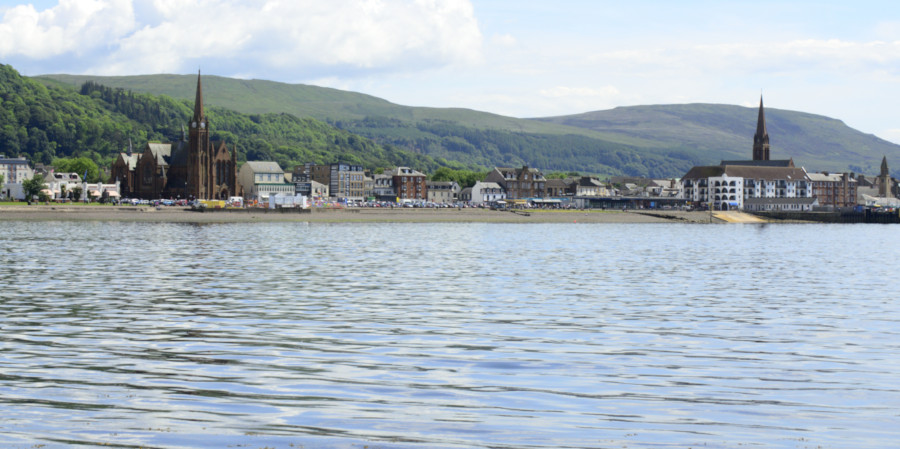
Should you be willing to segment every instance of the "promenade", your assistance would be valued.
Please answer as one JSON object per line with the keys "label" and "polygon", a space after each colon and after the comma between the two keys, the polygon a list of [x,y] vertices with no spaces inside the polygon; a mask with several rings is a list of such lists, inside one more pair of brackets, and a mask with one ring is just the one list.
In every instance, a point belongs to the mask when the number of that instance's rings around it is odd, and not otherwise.
{"label": "promenade", "polygon": [[0,206],[0,221],[14,220],[159,222],[192,223],[292,222],[322,222],[329,223],[352,222],[422,222],[547,223],[698,223],[723,222],[718,219],[711,219],[708,212],[664,211],[631,210],[627,211],[575,210],[536,210],[511,212],[476,208],[457,209],[453,208],[394,208],[313,209],[308,212],[286,212],[265,210],[213,211],[198,212],[176,207],[160,207],[43,205]]}

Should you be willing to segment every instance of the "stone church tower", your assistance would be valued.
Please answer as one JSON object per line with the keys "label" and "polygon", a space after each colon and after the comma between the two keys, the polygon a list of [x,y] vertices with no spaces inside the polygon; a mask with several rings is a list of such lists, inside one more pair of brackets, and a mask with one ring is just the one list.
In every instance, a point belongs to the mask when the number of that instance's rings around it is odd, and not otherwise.
{"label": "stone church tower", "polygon": [[210,140],[209,129],[209,121],[204,111],[201,76],[198,71],[196,95],[193,115],[189,124],[186,191],[187,196],[199,199],[226,199],[231,196],[237,195],[236,156],[236,148],[230,151],[223,142],[214,145]]}
{"label": "stone church tower", "polygon": [[887,197],[891,196],[891,179],[890,175],[887,161],[885,155],[881,165],[881,171],[878,179],[879,197]]}
{"label": "stone church tower", "polygon": [[201,78],[198,71],[198,75],[194,113],[189,125],[189,148],[188,153],[187,194],[193,198],[208,199],[209,195],[207,179],[208,175],[210,145],[208,124],[208,120],[204,112],[202,94]]}
{"label": "stone church tower", "polygon": [[757,128],[754,138],[753,151],[753,161],[768,161],[770,157],[769,135],[768,135],[766,127],[763,103],[763,99],[761,95],[759,108]]}

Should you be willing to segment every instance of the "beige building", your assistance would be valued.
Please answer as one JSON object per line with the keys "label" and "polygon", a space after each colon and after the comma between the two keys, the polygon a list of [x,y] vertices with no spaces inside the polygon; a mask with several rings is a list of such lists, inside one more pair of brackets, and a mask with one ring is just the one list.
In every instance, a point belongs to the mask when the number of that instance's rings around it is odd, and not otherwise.
{"label": "beige building", "polygon": [[453,203],[457,201],[460,190],[460,186],[455,181],[426,181],[427,197],[427,201],[434,203]]}
{"label": "beige building", "polygon": [[248,200],[267,201],[270,195],[277,194],[294,195],[295,189],[295,185],[286,182],[284,173],[278,163],[269,161],[248,161],[241,168],[238,175],[238,182],[244,193],[244,198]]}

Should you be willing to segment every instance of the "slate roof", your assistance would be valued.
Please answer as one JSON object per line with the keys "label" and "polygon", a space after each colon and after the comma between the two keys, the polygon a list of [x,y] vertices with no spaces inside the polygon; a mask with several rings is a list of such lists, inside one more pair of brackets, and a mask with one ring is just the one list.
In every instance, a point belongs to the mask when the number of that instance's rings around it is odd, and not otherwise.
{"label": "slate roof", "polygon": [[153,156],[156,160],[159,166],[165,166],[169,164],[166,160],[171,156],[171,144],[157,143],[148,143],[147,146],[150,150]]}
{"label": "slate roof", "polygon": [[565,180],[559,179],[548,179],[544,187],[548,188],[564,189],[568,188],[568,185]]}
{"label": "slate roof", "polygon": [[134,170],[136,166],[137,162],[139,158],[139,154],[133,153],[129,155],[129,154],[122,152],[124,153],[120,153],[120,157],[122,158],[125,163],[128,170]]}
{"label": "slate roof", "polygon": [[731,177],[739,177],[747,179],[754,179],[770,181],[781,180],[793,181],[805,179],[809,179],[807,173],[801,168],[757,166],[731,165],[724,166],[720,165],[718,166],[695,166],[688,173],[684,175],[683,179],[705,179],[711,177],[720,177],[724,175]]}
{"label": "slate roof", "polygon": [[425,177],[426,175],[422,173],[407,167],[398,167],[391,171],[391,176],[408,176]]}
{"label": "slate roof", "polygon": [[501,189],[502,191],[502,188],[498,183],[494,182],[477,182],[476,184],[483,189]]}
{"label": "slate roof", "polygon": [[720,165],[733,166],[748,166],[771,167],[794,167],[793,159],[787,160],[743,160],[721,161]]}
{"label": "slate roof", "polygon": [[[843,182],[843,173],[831,173],[827,174],[823,173],[808,173],[807,175],[811,181],[818,182]],[[848,178],[849,182],[853,183],[857,182],[856,179]]]}
{"label": "slate roof", "polygon": [[0,157],[0,164],[5,165],[28,165],[28,161],[23,157],[14,158]]}
{"label": "slate roof", "polygon": [[277,162],[271,161],[247,161],[246,164],[252,169],[254,173],[274,173],[283,174],[283,171]]}
{"label": "slate roof", "polygon": [[189,150],[189,146],[187,142],[182,141],[181,141],[171,143],[175,147],[171,152],[171,158],[170,156],[171,165],[176,166],[188,166]]}

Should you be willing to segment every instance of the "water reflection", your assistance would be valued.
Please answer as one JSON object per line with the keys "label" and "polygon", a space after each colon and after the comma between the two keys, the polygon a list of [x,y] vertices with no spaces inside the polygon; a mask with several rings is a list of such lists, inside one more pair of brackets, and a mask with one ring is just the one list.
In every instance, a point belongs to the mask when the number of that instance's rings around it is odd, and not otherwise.
{"label": "water reflection", "polygon": [[0,436],[12,445],[59,444],[188,447],[260,446],[372,447],[737,447],[889,447],[896,439],[899,307],[887,281],[895,270],[896,244],[891,226],[754,226],[433,224],[239,224],[196,226],[188,224],[9,222],[0,240],[0,304],[4,312],[0,327],[0,413]]}

